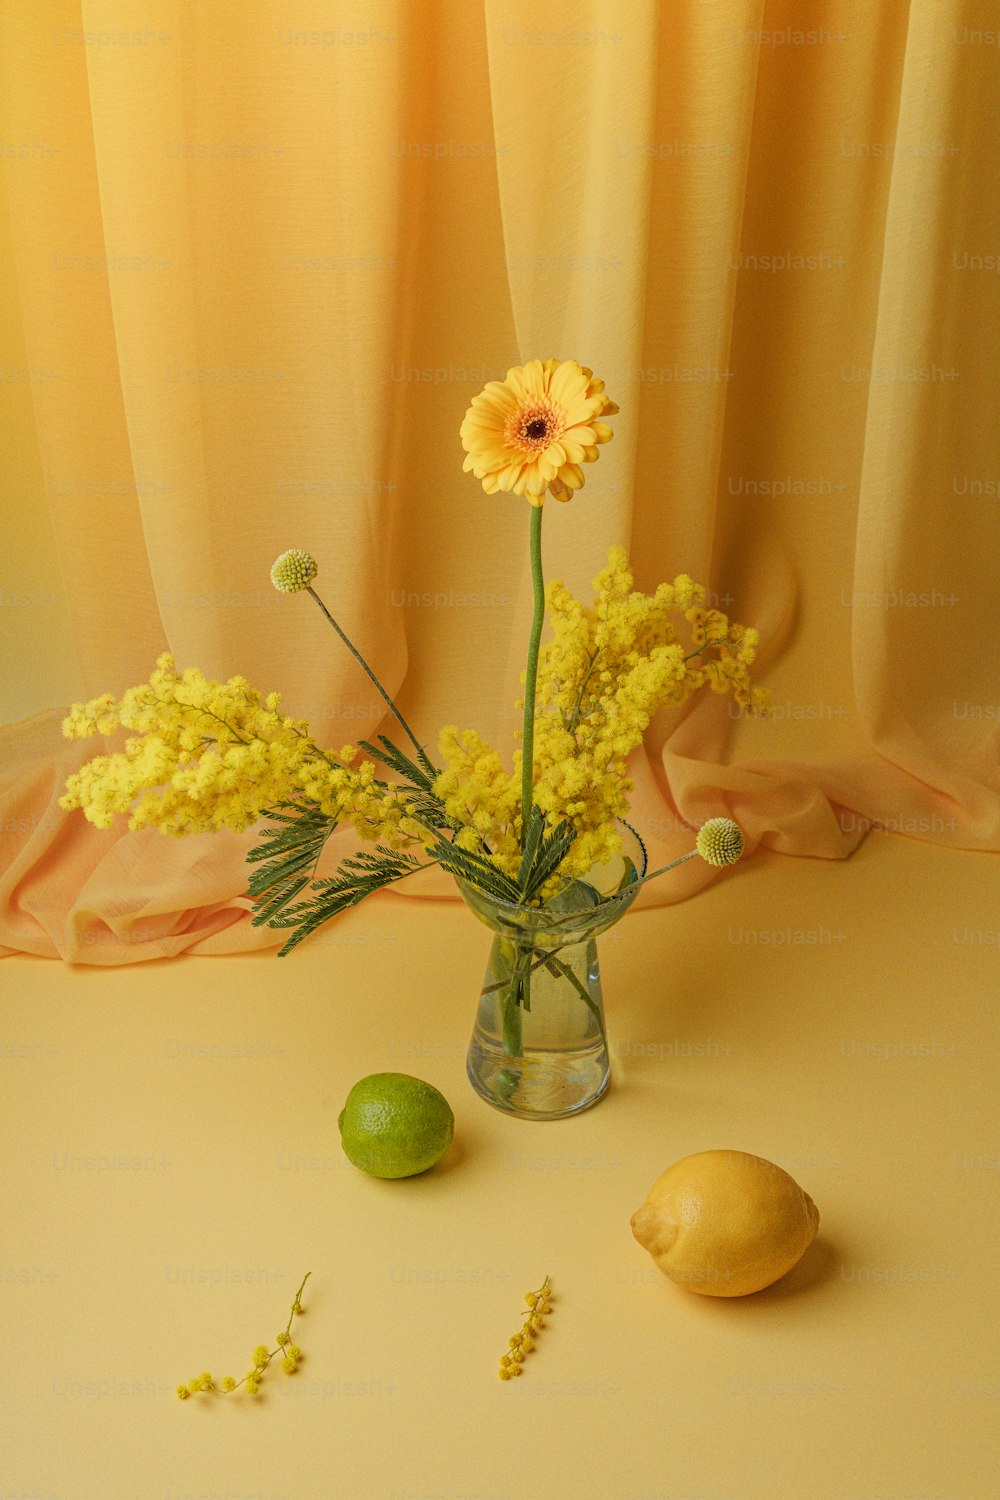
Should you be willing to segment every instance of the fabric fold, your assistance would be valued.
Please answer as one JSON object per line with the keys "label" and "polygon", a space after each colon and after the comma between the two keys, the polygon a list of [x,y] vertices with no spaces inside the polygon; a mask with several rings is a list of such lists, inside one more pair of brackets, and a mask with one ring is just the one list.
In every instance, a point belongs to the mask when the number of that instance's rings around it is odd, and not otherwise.
{"label": "fabric fold", "polygon": [[[15,272],[4,291],[13,443],[3,601],[10,662],[0,743],[0,949],[102,965],[277,947],[281,934],[251,927],[245,888],[249,834],[185,839],[95,829],[57,806],[65,776],[98,746],[60,739],[63,704],[145,680],[162,650],[218,679],[241,673],[336,749],[391,729],[383,703],[307,596],[279,596],[267,579],[275,555],[299,545],[319,558],[318,590],[433,752],[440,725],[473,726],[506,755],[512,751],[531,600],[524,500],[484,493],[462,467],[459,424],[481,386],[531,357],[575,359],[595,370],[620,408],[611,442],[571,503],[545,506],[544,569],[584,599],[612,544],[627,547],[640,589],[688,572],[709,588],[709,602],[762,633],[758,678],[775,698],[770,722],[748,720],[708,694],[655,722],[634,765],[633,819],[658,861],[686,851],[697,822],[725,811],[742,823],[749,843],[801,858],[845,859],[867,834],[898,834],[980,852],[1000,849],[1000,713],[993,660],[1000,455],[993,336],[1000,314],[1000,199],[990,191],[995,57],[934,0],[889,7],[832,0],[809,23],[761,0],[637,0],[614,12],[592,0],[446,0],[425,10],[405,0],[367,0],[364,31],[349,0],[290,0],[285,8],[159,3],[147,25],[122,29],[114,0],[39,0],[0,11],[6,226]],[[643,904],[682,901],[716,877],[695,860],[641,896]],[[448,879],[430,874],[399,895],[447,899]],[[324,855],[324,872],[356,846],[339,830]]]}

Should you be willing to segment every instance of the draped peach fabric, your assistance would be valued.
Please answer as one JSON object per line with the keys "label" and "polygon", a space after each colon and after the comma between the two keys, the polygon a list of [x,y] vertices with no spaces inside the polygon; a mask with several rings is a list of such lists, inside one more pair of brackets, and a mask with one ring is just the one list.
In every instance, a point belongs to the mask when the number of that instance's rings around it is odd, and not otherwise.
{"label": "draped peach fabric", "polygon": [[[871,825],[976,851],[1000,846],[999,712],[995,641],[1000,480],[995,341],[1000,299],[996,119],[1000,51],[981,7],[952,0],[827,0],[808,7],[769,0],[367,0],[143,0],[2,0],[4,418],[11,441],[4,507],[5,718],[26,720],[4,730],[0,939],[5,949],[104,964],[273,944],[246,920],[243,855],[253,836],[183,839],[95,830],[55,805],[64,775],[92,750],[59,739],[66,702],[145,679],[162,648],[215,677],[241,672],[338,745],[382,728],[380,703],[306,596],[281,598],[267,580],[276,553],[300,545],[319,557],[322,594],[428,741],[442,723],[471,724],[509,750],[530,605],[525,502],[485,495],[462,469],[457,427],[481,383],[527,357],[575,358],[597,370],[621,407],[614,440],[571,505],[545,507],[545,570],[584,593],[613,542],[628,546],[642,588],[687,570],[764,637],[760,668],[777,705],[772,722],[743,721],[710,695],[659,721],[637,766],[634,817],[658,858],[690,847],[689,824],[728,810],[758,842],[793,856],[845,857]],[[713,876],[699,861],[646,891],[647,903],[680,900]]]}

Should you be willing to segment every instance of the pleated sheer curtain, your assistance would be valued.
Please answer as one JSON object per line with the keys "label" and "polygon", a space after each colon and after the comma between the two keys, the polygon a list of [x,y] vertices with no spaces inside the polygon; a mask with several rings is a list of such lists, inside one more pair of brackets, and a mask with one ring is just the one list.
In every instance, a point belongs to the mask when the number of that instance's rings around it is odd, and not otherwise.
{"label": "pleated sheer curtain", "polygon": [[[726,811],[758,842],[792,856],[845,857],[870,825],[975,851],[1000,844],[997,628],[1000,450],[997,417],[999,47],[984,6],[950,0],[662,0],[314,0],[143,0],[2,0],[6,402],[11,434],[5,579],[9,717],[34,716],[4,731],[2,942],[11,950],[107,964],[272,945],[246,922],[244,839],[98,832],[55,806],[62,780],[82,754],[58,735],[65,702],[144,680],[162,649],[216,677],[241,672],[339,746],[379,730],[381,705],[306,596],[279,597],[267,580],[276,553],[300,545],[319,558],[321,592],[429,742],[443,723],[470,725],[509,750],[530,608],[525,501],[485,495],[463,470],[457,427],[481,383],[529,357],[575,358],[601,374],[621,408],[614,439],[573,504],[545,507],[545,570],[584,594],[612,543],[627,545],[640,588],[688,571],[763,637],[760,670],[776,701],[771,722],[744,721],[710,694],[658,722],[635,768],[634,818],[659,858],[691,846],[686,826]],[[649,904],[690,897],[711,874],[699,861],[645,893]]]}

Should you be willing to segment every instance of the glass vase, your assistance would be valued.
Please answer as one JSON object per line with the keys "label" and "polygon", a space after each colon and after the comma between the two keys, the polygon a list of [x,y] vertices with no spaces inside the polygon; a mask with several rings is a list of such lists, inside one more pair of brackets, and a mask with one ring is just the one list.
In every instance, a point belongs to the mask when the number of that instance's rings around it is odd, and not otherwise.
{"label": "glass vase", "polygon": [[461,880],[457,882],[467,905],[494,933],[467,1058],[467,1073],[475,1091],[497,1109],[525,1119],[552,1120],[579,1113],[597,1103],[611,1082],[597,939],[629,909],[646,869],[645,849],[632,830],[621,825],[622,854],[608,864],[593,868],[585,878],[569,881],[539,906],[520,906],[499,901]]}

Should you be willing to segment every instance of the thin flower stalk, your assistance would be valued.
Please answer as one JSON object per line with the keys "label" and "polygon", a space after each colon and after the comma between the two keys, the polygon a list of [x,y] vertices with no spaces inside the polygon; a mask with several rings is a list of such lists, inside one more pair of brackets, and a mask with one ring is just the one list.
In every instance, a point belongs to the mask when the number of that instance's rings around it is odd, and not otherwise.
{"label": "thin flower stalk", "polygon": [[253,1352],[251,1369],[238,1380],[231,1376],[225,1376],[217,1387],[211,1374],[208,1370],[176,1388],[177,1398],[184,1400],[199,1393],[217,1391],[223,1394],[232,1394],[245,1385],[248,1394],[257,1396],[263,1375],[272,1360],[280,1354],[282,1358],[282,1368],[286,1374],[294,1374],[303,1356],[301,1347],[291,1342],[290,1331],[293,1318],[302,1313],[301,1296],[311,1272],[305,1275],[294,1297],[285,1329],[276,1335],[275,1348],[269,1351],[266,1345],[257,1345]]}
{"label": "thin flower stalk", "polygon": [[533,798],[534,747],[534,729],[539,653],[545,609],[545,596],[541,549],[541,527],[543,510],[541,506],[531,508],[530,523],[530,548],[533,594],[533,614],[526,666],[522,745],[521,790],[521,838],[522,848],[528,827]]}
{"label": "thin flower stalk", "polygon": [[500,1357],[498,1375],[502,1381],[521,1376],[524,1358],[533,1350],[536,1335],[542,1328],[544,1319],[551,1310],[551,1278],[547,1275],[539,1290],[526,1292],[524,1301],[529,1305],[524,1315],[521,1329],[509,1339],[507,1351]]}

